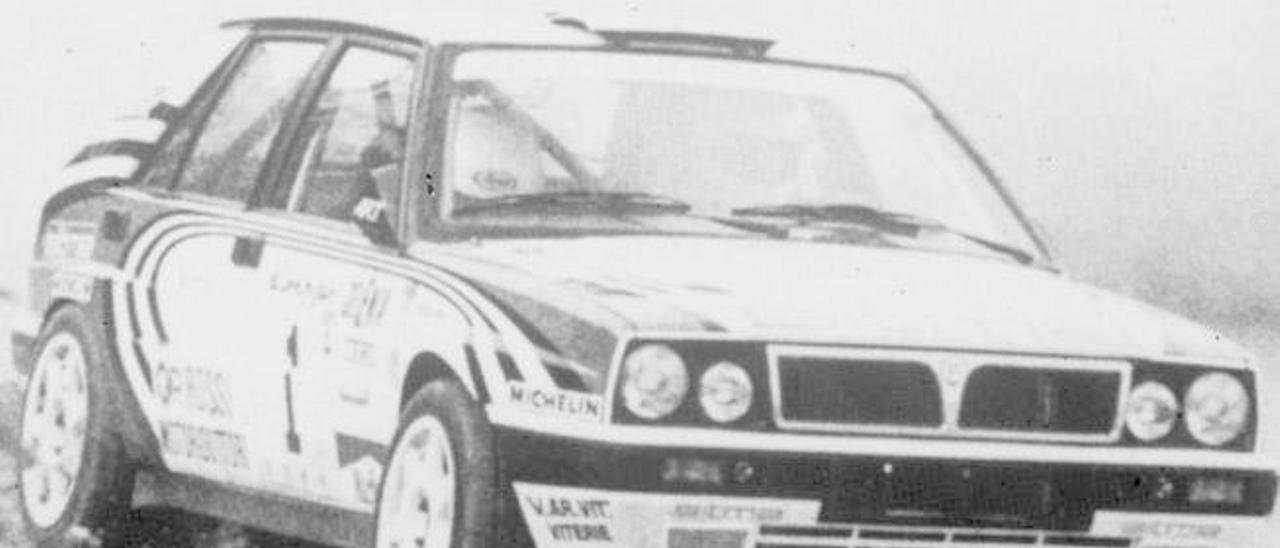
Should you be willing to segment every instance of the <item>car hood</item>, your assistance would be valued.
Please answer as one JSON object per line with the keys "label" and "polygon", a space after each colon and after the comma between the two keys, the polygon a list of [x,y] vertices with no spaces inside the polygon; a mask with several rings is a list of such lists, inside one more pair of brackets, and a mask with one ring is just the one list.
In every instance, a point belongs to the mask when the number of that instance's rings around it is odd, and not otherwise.
{"label": "car hood", "polygon": [[[418,244],[412,253],[478,285],[510,310],[527,316],[528,324],[555,332],[558,321],[605,331],[617,338],[639,333],[747,338],[763,340],[1137,358],[1244,362],[1247,354],[1218,334],[1176,316],[1052,272],[999,260],[932,252],[813,242],[672,237],[592,237],[564,239],[497,240],[446,245]],[[561,325],[562,336],[582,336],[581,329]]]}

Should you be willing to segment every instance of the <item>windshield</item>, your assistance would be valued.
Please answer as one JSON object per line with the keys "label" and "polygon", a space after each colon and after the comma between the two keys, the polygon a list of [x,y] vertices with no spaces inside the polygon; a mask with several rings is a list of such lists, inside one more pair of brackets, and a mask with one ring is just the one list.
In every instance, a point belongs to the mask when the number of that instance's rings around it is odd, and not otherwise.
{"label": "windshield", "polygon": [[[878,75],[755,62],[666,55],[587,51],[478,50],[460,54],[453,67],[454,95],[446,160],[442,217],[476,222],[546,213],[547,204],[583,204],[582,195],[639,196],[685,206],[681,208],[637,208],[635,215],[741,216],[747,208],[790,205],[856,204],[931,219],[954,229],[1022,249],[1035,250],[1035,245],[989,181],[919,97],[903,83]],[[565,207],[554,212],[556,216],[598,214],[591,208]]]}

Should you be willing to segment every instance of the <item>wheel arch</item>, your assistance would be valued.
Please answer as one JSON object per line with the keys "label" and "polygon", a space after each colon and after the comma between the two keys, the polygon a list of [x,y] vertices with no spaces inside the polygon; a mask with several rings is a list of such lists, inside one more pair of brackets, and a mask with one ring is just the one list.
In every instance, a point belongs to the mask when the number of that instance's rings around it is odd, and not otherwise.
{"label": "wheel arch", "polygon": [[[55,298],[50,301],[44,310],[39,327],[39,330],[43,331],[52,317],[65,307],[72,307],[81,306],[82,309],[85,308],[70,298]],[[82,310],[87,314],[90,312],[87,310]]]}
{"label": "wheel arch", "polygon": [[[57,298],[51,300],[43,309],[36,331],[33,335],[30,347],[23,357],[26,363],[14,364],[24,375],[28,375],[32,372],[41,340],[55,316],[64,310],[68,309],[72,310],[91,321],[98,320],[98,310],[89,303],[82,303],[69,298]],[[98,336],[104,339],[97,342],[108,344],[105,334],[99,332]],[[109,367],[110,363],[102,364]],[[109,351],[107,358],[111,357]]]}
{"label": "wheel arch", "polygon": [[465,386],[472,397],[476,397],[476,393],[472,384],[459,377],[455,367],[450,366],[448,362],[436,353],[431,351],[422,351],[415,355],[410,361],[401,384],[400,395],[397,406],[397,411],[402,411],[413,396],[424,386],[431,382],[441,379],[451,379],[459,382]]}

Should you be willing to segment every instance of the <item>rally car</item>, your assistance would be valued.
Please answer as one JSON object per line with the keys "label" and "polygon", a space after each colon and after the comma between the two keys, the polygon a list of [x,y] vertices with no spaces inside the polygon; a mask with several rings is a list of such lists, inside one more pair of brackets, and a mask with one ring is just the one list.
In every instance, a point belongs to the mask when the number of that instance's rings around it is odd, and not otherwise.
{"label": "rally car", "polygon": [[80,181],[55,194],[43,209],[33,270],[32,305],[42,325],[29,353],[30,382],[21,425],[21,505],[28,527],[43,547],[90,535],[109,544],[128,538],[128,509],[168,506],[333,545],[432,548],[627,546],[658,547],[1263,546],[1258,528],[1274,510],[1277,468],[1259,452],[1259,378],[1248,354],[1204,327],[1066,278],[989,166],[914,83],[885,69],[819,63],[771,39],[653,30],[617,30],[574,19],[464,25],[429,13],[384,24],[271,17],[228,24],[243,37],[187,100],[158,106],[117,138],[88,146],[69,168]]}

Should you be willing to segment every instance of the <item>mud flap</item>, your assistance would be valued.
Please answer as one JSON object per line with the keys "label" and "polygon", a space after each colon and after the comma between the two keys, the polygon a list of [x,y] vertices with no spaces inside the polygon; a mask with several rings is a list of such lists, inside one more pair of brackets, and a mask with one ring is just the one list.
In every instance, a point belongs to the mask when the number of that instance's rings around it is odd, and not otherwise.
{"label": "mud flap", "polygon": [[34,335],[16,329],[11,332],[10,341],[12,365],[17,374],[24,378],[29,376],[32,367],[31,356],[35,340]]}

